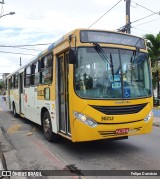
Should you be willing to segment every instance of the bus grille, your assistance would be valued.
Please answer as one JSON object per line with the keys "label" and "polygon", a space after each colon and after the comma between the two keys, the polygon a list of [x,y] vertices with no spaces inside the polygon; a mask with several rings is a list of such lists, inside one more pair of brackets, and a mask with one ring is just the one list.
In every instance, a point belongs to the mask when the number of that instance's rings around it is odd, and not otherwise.
{"label": "bus grille", "polygon": [[144,103],[144,104],[133,105],[125,106],[98,106],[92,105],[90,106],[97,110],[107,115],[117,115],[130,114],[137,113],[141,111],[147,104],[148,103]]}

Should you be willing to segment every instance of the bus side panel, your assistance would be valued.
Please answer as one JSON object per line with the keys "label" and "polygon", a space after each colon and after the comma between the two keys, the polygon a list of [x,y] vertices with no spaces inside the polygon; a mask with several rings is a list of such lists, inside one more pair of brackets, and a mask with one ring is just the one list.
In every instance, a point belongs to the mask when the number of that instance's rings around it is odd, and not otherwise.
{"label": "bus side panel", "polygon": [[[37,100],[37,114],[39,115],[38,118],[38,122],[35,123],[41,124],[41,112],[42,114],[42,121],[43,119],[44,111],[47,111],[49,112],[51,120],[52,126],[52,131],[55,133],[57,133],[57,129],[56,114],[56,108],[55,101],[39,100]],[[44,109],[46,110],[43,111],[43,109]]]}
{"label": "bus side panel", "polygon": [[20,108],[19,104],[20,106],[19,101],[19,89],[14,89],[13,92],[13,101],[15,105],[16,109],[16,113],[19,114],[20,114]]}
{"label": "bus side panel", "polygon": [[18,113],[19,115],[19,109],[20,111],[19,106],[19,94],[18,96],[19,92],[18,89],[11,89],[10,91],[10,95],[9,100],[11,101],[9,101],[11,108],[10,108],[13,112],[13,105],[15,105],[17,115]]}
{"label": "bus side panel", "polygon": [[[42,115],[42,119],[43,121],[43,116],[45,111],[48,111],[49,112],[52,124],[52,131],[55,133],[57,133],[57,126],[56,115],[56,111],[55,94],[55,89],[54,85],[49,87],[47,86],[49,85],[39,85],[41,86],[37,86],[37,97],[35,101],[35,106],[37,106],[38,123],[41,124],[41,117]],[[49,100],[45,100],[44,97],[44,90],[45,88],[49,88],[50,94],[50,98]]]}
{"label": "bus side panel", "polygon": [[25,88],[24,91],[24,116],[28,119],[36,123],[40,124],[40,120],[39,115],[38,115],[40,111],[37,107],[37,105],[35,101],[36,101],[37,96],[36,92],[36,88],[34,87],[28,87],[30,88]]}

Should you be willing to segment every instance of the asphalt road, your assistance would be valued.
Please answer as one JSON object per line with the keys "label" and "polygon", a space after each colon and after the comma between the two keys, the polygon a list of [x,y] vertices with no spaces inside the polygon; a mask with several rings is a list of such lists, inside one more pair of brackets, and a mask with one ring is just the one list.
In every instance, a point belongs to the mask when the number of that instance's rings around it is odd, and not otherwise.
{"label": "asphalt road", "polygon": [[[55,143],[49,143],[44,139],[41,127],[33,123],[28,120],[21,118],[14,118],[12,114],[6,107],[4,101],[0,99],[0,126],[3,133],[6,139],[10,145],[6,145],[5,142],[1,145],[3,152],[6,157],[8,161],[8,169],[13,170],[19,169],[24,170],[49,170],[51,171],[60,170],[60,174],[64,175],[63,171],[67,168],[67,170],[73,170],[78,173],[82,175],[87,171],[93,176],[83,176],[82,178],[116,178],[116,176],[102,176],[98,177],[100,174],[95,170],[101,170],[102,172],[108,170],[133,170],[137,171],[142,170],[160,170],[160,127],[153,127],[153,132],[150,134],[138,136],[133,136],[126,140],[112,141],[97,141],[93,142],[73,143],[63,138],[59,138],[59,142]],[[66,178],[80,178],[78,177],[70,176]],[[147,176],[144,178],[152,178],[152,176]],[[122,175],[117,178],[124,178]],[[69,171],[69,176],[73,174]],[[129,178],[135,178],[133,175]],[[47,177],[50,178],[58,178],[56,177]],[[159,178],[155,176],[153,178]],[[33,177],[27,177],[30,179]],[[40,176],[35,178],[41,178]]]}

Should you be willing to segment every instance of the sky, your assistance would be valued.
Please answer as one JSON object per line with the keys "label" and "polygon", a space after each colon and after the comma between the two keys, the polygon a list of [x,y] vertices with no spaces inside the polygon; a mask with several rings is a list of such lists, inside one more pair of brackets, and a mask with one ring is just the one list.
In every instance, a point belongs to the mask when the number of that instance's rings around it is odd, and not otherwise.
{"label": "sky", "polygon": [[[11,73],[20,67],[20,57],[22,61],[23,66],[36,56],[40,51],[45,49],[48,45],[47,44],[54,42],[70,31],[77,28],[88,28],[95,22],[96,22],[91,28],[95,29],[112,30],[116,30],[125,25],[126,17],[125,15],[126,11],[126,4],[124,0],[121,0],[119,4],[106,14],[106,12],[116,4],[119,0],[56,0],[4,0],[4,4],[0,4],[0,74],[0,79],[2,73]],[[160,14],[153,14],[160,11],[160,0],[131,0],[131,21],[132,22],[131,34],[143,37],[146,34],[158,34],[160,30]],[[32,45],[35,44],[45,44],[47,45],[31,46],[25,46],[20,48],[16,48],[17,45]],[[15,12],[15,15],[4,15],[10,12]],[[151,15],[151,16],[142,20],[138,19]],[[103,16],[98,22],[95,21]]]}

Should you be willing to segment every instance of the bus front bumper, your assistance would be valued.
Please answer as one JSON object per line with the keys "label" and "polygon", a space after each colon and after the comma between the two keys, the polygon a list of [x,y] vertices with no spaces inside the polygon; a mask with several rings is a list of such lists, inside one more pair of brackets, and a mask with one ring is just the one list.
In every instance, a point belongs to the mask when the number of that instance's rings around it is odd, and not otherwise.
{"label": "bus front bumper", "polygon": [[140,135],[150,133],[152,130],[153,120],[153,116],[149,121],[145,122],[146,121],[140,121],[132,123],[124,124],[99,124],[95,127],[91,127],[87,125],[76,119],[75,118],[74,125],[74,134],[72,138],[73,142],[77,142],[88,141],[96,140],[109,139],[118,138],[136,135]]}

